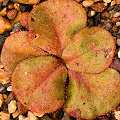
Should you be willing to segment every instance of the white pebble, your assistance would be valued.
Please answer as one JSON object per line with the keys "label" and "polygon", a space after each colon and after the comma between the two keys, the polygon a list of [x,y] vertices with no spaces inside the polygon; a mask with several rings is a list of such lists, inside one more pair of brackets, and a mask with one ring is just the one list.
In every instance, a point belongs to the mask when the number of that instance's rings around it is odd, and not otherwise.
{"label": "white pebble", "polygon": [[38,118],[30,111],[28,111],[28,114],[29,120],[38,120]]}
{"label": "white pebble", "polygon": [[7,91],[13,91],[12,86],[9,86],[7,89]]}
{"label": "white pebble", "polygon": [[29,120],[29,118],[24,116],[25,115],[19,115],[19,120]]}
{"label": "white pebble", "polygon": [[16,118],[19,114],[18,110],[16,111],[12,114],[13,118]]}
{"label": "white pebble", "polygon": [[110,0],[102,0],[106,3],[110,3],[112,1]]}
{"label": "white pebble", "polygon": [[1,93],[0,95],[0,108],[2,106],[3,102],[3,97]]}
{"label": "white pebble", "polygon": [[9,113],[14,113],[15,112],[17,107],[16,104],[16,100],[12,100],[8,105],[8,109]]}
{"label": "white pebble", "polygon": [[120,12],[115,12],[113,15],[113,17],[119,17],[120,16]]}
{"label": "white pebble", "polygon": [[116,22],[116,26],[120,26],[120,22]]}
{"label": "white pebble", "polygon": [[120,120],[120,111],[115,111],[115,118],[118,120]]}
{"label": "white pebble", "polygon": [[117,45],[120,46],[120,39],[117,39]]}
{"label": "white pebble", "polygon": [[120,49],[118,52],[118,58],[120,58]]}

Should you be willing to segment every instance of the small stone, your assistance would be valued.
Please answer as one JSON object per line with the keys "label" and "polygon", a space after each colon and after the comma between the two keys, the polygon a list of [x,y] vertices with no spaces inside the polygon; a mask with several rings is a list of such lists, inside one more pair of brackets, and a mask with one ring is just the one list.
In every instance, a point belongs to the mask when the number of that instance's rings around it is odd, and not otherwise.
{"label": "small stone", "polygon": [[115,117],[117,120],[120,120],[120,111],[114,111]]}
{"label": "small stone", "polygon": [[108,7],[104,5],[104,2],[100,1],[102,2],[98,2],[92,5],[91,4],[91,8],[97,12],[102,12]]}
{"label": "small stone", "polygon": [[105,11],[101,13],[101,17],[104,18],[109,18],[110,16],[109,12],[106,10]]}
{"label": "small stone", "polygon": [[28,114],[29,120],[38,120],[38,118],[30,111],[28,111]]}
{"label": "small stone", "polygon": [[17,3],[14,3],[14,8],[18,11],[20,11],[20,7],[18,6],[21,6]]}
{"label": "small stone", "polygon": [[0,82],[3,84],[5,84],[9,82],[10,81],[8,77],[6,77],[6,76],[3,69],[0,69]]}
{"label": "small stone", "polygon": [[18,110],[12,114],[13,118],[17,118],[15,117],[19,116]]}
{"label": "small stone", "polygon": [[28,109],[22,105],[18,100],[17,103],[16,102],[18,109],[18,111],[20,115],[24,114],[28,112]]}
{"label": "small stone", "polygon": [[0,11],[0,15],[5,16],[7,13],[7,7],[5,7]]}
{"label": "small stone", "polygon": [[15,18],[17,14],[17,10],[15,9],[11,9],[13,10],[8,10],[7,15],[8,19],[14,19]]}
{"label": "small stone", "polygon": [[112,1],[110,0],[103,0],[104,2],[109,3]]}
{"label": "small stone", "polygon": [[88,16],[91,17],[95,15],[97,13],[93,10],[91,10],[88,12]]}
{"label": "small stone", "polygon": [[0,112],[1,119],[0,120],[10,120],[10,114],[2,112]]}
{"label": "small stone", "polygon": [[13,3],[9,3],[7,7],[9,9],[13,9],[14,8],[14,4]]}
{"label": "small stone", "polygon": [[28,118],[23,115],[19,115],[19,120],[25,120],[25,118]]}
{"label": "small stone", "polygon": [[120,26],[120,22],[116,22],[116,26]]}
{"label": "small stone", "polygon": [[9,113],[14,113],[15,112],[17,107],[16,104],[16,100],[12,100],[8,105],[8,109]]}
{"label": "small stone", "polygon": [[112,17],[111,20],[112,23],[115,23],[119,21],[119,17]]}
{"label": "small stone", "polygon": [[3,102],[3,96],[4,95],[0,94],[0,108],[2,106]]}
{"label": "small stone", "polygon": [[105,23],[105,28],[106,30],[110,30],[112,27],[112,25],[108,22],[109,23]]}
{"label": "small stone", "polygon": [[115,4],[120,4],[120,0],[115,0]]}
{"label": "small stone", "polygon": [[31,5],[36,4],[40,2],[40,0],[17,0],[18,2],[23,4],[27,4]]}
{"label": "small stone", "polygon": [[12,32],[17,32],[21,30],[22,26],[20,20],[19,20],[13,24],[12,27]]}
{"label": "small stone", "polygon": [[120,49],[118,52],[118,58],[120,58]]}
{"label": "small stone", "polygon": [[120,39],[117,39],[117,45],[120,46]]}
{"label": "small stone", "polygon": [[22,13],[20,21],[21,21],[22,26],[28,28],[28,20],[29,12],[26,12]]}
{"label": "small stone", "polygon": [[92,0],[84,0],[82,3],[82,4],[84,7],[88,7],[94,4],[94,1]]}
{"label": "small stone", "polygon": [[9,0],[5,0],[2,2],[2,6],[7,6],[8,2],[9,2]]}
{"label": "small stone", "polygon": [[16,22],[20,20],[21,16],[21,12],[19,11],[17,14],[17,15],[14,19],[10,20],[10,22],[12,25]]}
{"label": "small stone", "polygon": [[5,18],[3,18],[0,14],[0,34],[4,34],[2,33],[7,30],[10,31],[12,28],[12,26],[9,21]]}
{"label": "small stone", "polygon": [[40,120],[52,120],[54,119],[50,118],[47,114],[43,116]]}
{"label": "small stone", "polygon": [[115,12],[113,15],[113,17],[119,17],[120,16],[120,12]]}
{"label": "small stone", "polygon": [[63,120],[71,120],[69,115],[65,113],[62,119]]}
{"label": "small stone", "polygon": [[11,93],[9,94],[6,100],[6,104],[9,104],[10,102],[10,101],[14,100],[14,96],[15,96],[13,92],[9,92]]}
{"label": "small stone", "polygon": [[13,91],[12,86],[9,86],[7,89],[7,91]]}
{"label": "small stone", "polygon": [[115,5],[115,1],[112,1],[110,5],[110,6],[114,6]]}

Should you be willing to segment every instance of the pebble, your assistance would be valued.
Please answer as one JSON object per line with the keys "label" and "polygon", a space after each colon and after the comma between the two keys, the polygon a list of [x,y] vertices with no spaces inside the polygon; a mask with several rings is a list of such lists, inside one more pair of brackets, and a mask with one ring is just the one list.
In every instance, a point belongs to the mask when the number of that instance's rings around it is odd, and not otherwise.
{"label": "pebble", "polygon": [[12,27],[12,32],[14,33],[20,31],[22,27],[20,20],[19,20],[13,24]]}
{"label": "pebble", "polygon": [[8,109],[9,113],[14,113],[15,112],[17,107],[16,104],[16,100],[12,100],[8,105]]}
{"label": "pebble", "polygon": [[62,119],[63,120],[71,120],[70,116],[69,115],[65,113]]}
{"label": "pebble", "polygon": [[6,76],[3,69],[0,69],[0,82],[3,84],[5,84],[9,82],[10,81],[8,77],[6,77]]}
{"label": "pebble", "polygon": [[117,39],[117,45],[120,46],[120,39]]}
{"label": "pebble", "polygon": [[53,120],[53,119],[49,117],[50,116],[46,114],[41,118],[39,119],[42,120]]}
{"label": "pebble", "polygon": [[88,0],[84,0],[82,3],[82,4],[84,7],[88,7],[94,4],[94,1],[93,0],[89,0],[88,2]]}
{"label": "pebble", "polygon": [[20,11],[20,7],[19,3],[14,3],[14,8],[18,11]]}
{"label": "pebble", "polygon": [[10,102],[10,101],[14,100],[14,96],[15,96],[13,92],[9,92],[11,93],[9,94],[6,100],[6,104],[9,104]]}
{"label": "pebble", "polygon": [[88,15],[90,17],[94,16],[96,13],[94,10],[89,10]]}
{"label": "pebble", "polygon": [[8,3],[7,9],[8,8],[9,9],[13,9],[14,8],[14,4],[12,3]]}
{"label": "pebble", "polygon": [[10,9],[12,10],[8,10],[7,15],[8,19],[14,19],[15,18],[17,14],[17,10],[15,9]]}
{"label": "pebble", "polygon": [[115,4],[120,4],[120,0],[115,0]]}
{"label": "pebble", "polygon": [[10,120],[10,114],[6,113],[2,111],[0,113],[1,119],[0,120]]}
{"label": "pebble", "polygon": [[30,10],[34,7],[31,5],[19,4],[20,10],[23,14],[23,12],[27,12],[32,11]]}
{"label": "pebble", "polygon": [[2,33],[7,30],[10,31],[12,28],[12,26],[9,21],[5,18],[3,18],[0,14],[0,34],[4,34]]}
{"label": "pebble", "polygon": [[120,26],[120,22],[116,22],[116,26]]}
{"label": "pebble", "polygon": [[28,20],[29,12],[26,12],[22,13],[20,21],[23,27],[29,28],[28,27]]}
{"label": "pebble", "polygon": [[103,0],[104,2],[109,3],[112,1],[110,0]]}
{"label": "pebble", "polygon": [[115,12],[113,15],[113,17],[119,17],[120,16],[120,12]]}
{"label": "pebble", "polygon": [[7,6],[8,2],[9,2],[9,0],[5,0],[2,2],[2,6]]}
{"label": "pebble", "polygon": [[111,23],[107,22],[109,23],[105,23],[105,28],[106,30],[110,30],[112,27]]}
{"label": "pebble", "polygon": [[36,4],[40,2],[40,0],[17,0],[18,2],[23,4],[27,4],[31,5]]}
{"label": "pebble", "polygon": [[10,20],[10,22],[12,25],[16,22],[20,20],[22,12],[21,14],[21,11],[18,11],[17,15],[14,19]]}
{"label": "pebble", "polygon": [[112,23],[115,23],[119,21],[119,17],[112,17],[111,20]]}
{"label": "pebble", "polygon": [[0,94],[0,108],[2,106],[3,102],[3,96],[4,95]]}
{"label": "pebble", "polygon": [[30,111],[28,111],[28,114],[29,120],[38,120],[38,118]]}
{"label": "pebble", "polygon": [[18,110],[17,109],[12,115],[14,119],[15,118],[20,115],[19,114]]}
{"label": "pebble", "polygon": [[120,58],[120,49],[118,52],[118,58]]}
{"label": "pebble", "polygon": [[13,91],[12,86],[9,86],[7,89],[7,91]]}
{"label": "pebble", "polygon": [[114,111],[115,117],[117,120],[120,120],[120,111]]}
{"label": "pebble", "polygon": [[0,11],[0,15],[5,16],[7,13],[7,7],[5,7]]}
{"label": "pebble", "polygon": [[104,5],[104,2],[100,1],[102,2],[97,2],[92,5],[91,4],[91,8],[97,12],[102,12],[108,7]]}
{"label": "pebble", "polygon": [[109,18],[110,16],[109,12],[106,10],[105,11],[101,13],[101,17],[104,18]]}
{"label": "pebble", "polygon": [[19,120],[25,120],[25,118],[28,118],[23,115],[19,115]]}

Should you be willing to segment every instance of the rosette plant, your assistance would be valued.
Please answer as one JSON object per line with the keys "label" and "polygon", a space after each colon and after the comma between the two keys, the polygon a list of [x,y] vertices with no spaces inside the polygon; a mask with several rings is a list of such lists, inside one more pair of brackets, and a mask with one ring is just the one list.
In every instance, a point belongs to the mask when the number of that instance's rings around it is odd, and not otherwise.
{"label": "rosette plant", "polygon": [[[62,107],[64,111],[71,116],[76,118],[91,119],[104,114],[115,109],[120,102],[120,78],[119,73],[115,70],[108,67],[111,63],[114,56],[115,46],[115,42],[113,38],[109,32],[99,27],[92,27],[90,28],[86,27],[87,17],[85,10],[82,5],[72,0],[49,0],[36,5],[30,13],[28,20],[29,31],[20,31],[16,33],[11,34],[5,41],[4,45],[2,49],[1,57],[1,61],[4,66],[5,70],[11,74],[11,81],[16,98],[26,107],[33,112],[40,115],[53,112],[57,110]],[[70,80],[68,86],[65,87],[66,79]]]}

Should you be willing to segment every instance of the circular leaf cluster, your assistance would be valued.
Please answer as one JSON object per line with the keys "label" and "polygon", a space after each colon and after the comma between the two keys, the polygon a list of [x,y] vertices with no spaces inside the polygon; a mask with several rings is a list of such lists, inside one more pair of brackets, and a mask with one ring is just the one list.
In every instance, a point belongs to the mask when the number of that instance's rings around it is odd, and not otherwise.
{"label": "circular leaf cluster", "polygon": [[[113,38],[109,32],[99,27],[86,28],[86,24],[87,20],[85,11],[82,5],[72,0],[50,0],[41,3],[35,7],[33,9],[30,13],[28,20],[29,31],[20,31],[9,36],[6,40],[2,50],[1,57],[1,61],[4,66],[5,70],[11,74],[12,86],[17,99],[26,107],[38,115],[42,115],[44,114],[53,112],[62,107],[65,112],[74,117],[79,118],[87,119],[91,119],[95,117],[106,113],[112,110],[119,104],[120,98],[120,77],[118,72],[113,69],[109,68],[113,58],[115,49],[115,43]],[[65,83],[67,78],[69,78],[69,84],[66,91]]]}

